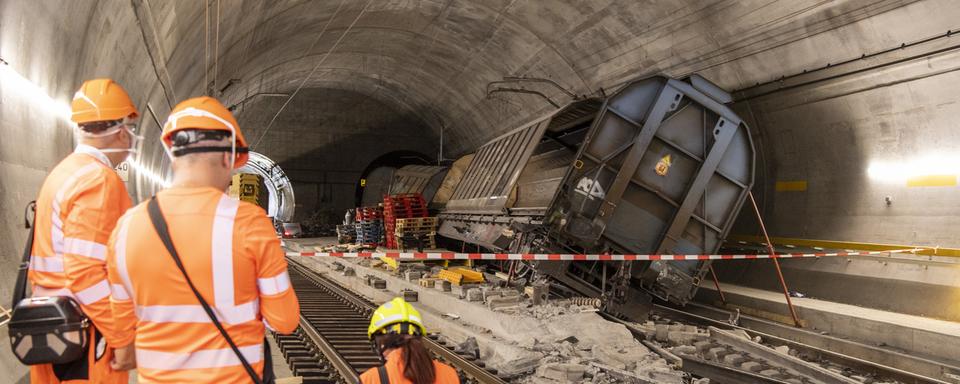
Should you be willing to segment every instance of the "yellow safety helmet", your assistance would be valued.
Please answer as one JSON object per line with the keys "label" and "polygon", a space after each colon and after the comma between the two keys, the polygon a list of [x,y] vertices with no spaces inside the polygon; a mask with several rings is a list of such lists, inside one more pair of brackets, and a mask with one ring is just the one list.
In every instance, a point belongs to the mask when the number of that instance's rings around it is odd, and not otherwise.
{"label": "yellow safety helmet", "polygon": [[[193,153],[206,152],[229,152],[234,154],[234,170],[246,164],[249,157],[247,143],[233,114],[222,104],[214,98],[204,96],[188,99],[175,106],[163,127],[161,138],[165,148],[172,157]],[[173,137],[179,132],[195,130],[218,131],[229,133],[232,138],[232,143],[230,147],[178,148]],[[202,139],[202,137],[195,137],[194,139]]]}
{"label": "yellow safety helmet", "polygon": [[402,298],[398,297],[380,306],[373,314],[368,330],[368,338],[372,340],[374,335],[394,333],[397,334],[426,335],[426,330],[422,322],[422,318],[419,312]]}
{"label": "yellow safety helmet", "polygon": [[71,105],[72,112],[71,120],[80,124],[95,122],[119,120],[127,117],[134,118],[138,117],[138,112],[126,91],[118,84],[110,79],[102,78],[85,81],[74,95]]}

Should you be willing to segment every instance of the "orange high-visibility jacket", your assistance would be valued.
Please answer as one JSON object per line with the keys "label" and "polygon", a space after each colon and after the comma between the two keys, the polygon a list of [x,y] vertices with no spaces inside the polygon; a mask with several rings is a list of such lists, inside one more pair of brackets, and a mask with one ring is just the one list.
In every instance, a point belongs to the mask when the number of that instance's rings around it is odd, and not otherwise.
{"label": "orange high-visibility jacket", "polygon": [[[388,377],[387,383],[395,384],[415,384],[404,376],[404,369],[403,352],[399,349],[395,349],[386,356],[386,362],[384,365],[386,369]],[[455,369],[444,363],[434,360],[433,364],[435,371],[435,379],[434,384],[459,384],[460,380]],[[369,369],[360,376],[361,384],[380,384],[381,382],[378,368],[374,367]]]}
{"label": "orange high-visibility jacket", "polygon": [[[171,238],[187,272],[197,289],[218,315],[219,320],[251,365],[262,375],[264,324],[282,333],[290,333],[296,328],[299,318],[299,303],[289,281],[286,261],[273,227],[264,210],[255,205],[234,199],[213,188],[175,188],[158,192],[158,203],[169,228]],[[250,383],[250,378],[233,351],[204,311],[154,229],[147,210],[147,203],[131,208],[120,220],[110,239],[108,261],[109,276],[112,292],[111,301],[122,342],[135,341],[139,382],[169,382]]]}
{"label": "orange high-visibility jacket", "polygon": [[112,347],[122,346],[112,326],[113,318],[108,298],[110,294],[106,267],[107,241],[119,218],[132,204],[124,184],[111,166],[109,159],[95,148],[80,144],[76,150],[53,169],[45,180],[37,200],[35,236],[29,270],[29,279],[33,287],[33,296],[71,296],[79,302],[85,314],[90,318]]}

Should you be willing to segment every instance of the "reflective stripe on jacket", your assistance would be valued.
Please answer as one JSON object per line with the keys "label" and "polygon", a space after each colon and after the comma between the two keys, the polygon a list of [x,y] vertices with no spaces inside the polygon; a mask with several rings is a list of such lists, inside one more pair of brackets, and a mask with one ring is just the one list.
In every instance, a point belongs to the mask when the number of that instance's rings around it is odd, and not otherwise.
{"label": "reflective stripe on jacket", "polygon": [[[403,355],[402,350],[396,349],[387,354],[387,361],[385,365],[389,378],[388,382],[392,384],[414,384],[404,376]],[[456,384],[460,383],[459,377],[454,369],[448,365],[434,360],[435,378],[434,384]],[[361,374],[360,379],[362,384],[381,384],[378,368],[374,367]]]}
{"label": "reflective stripe on jacket", "polygon": [[[157,199],[169,228],[171,238],[191,279],[206,301],[214,308],[219,320],[256,371],[262,375],[264,323],[282,333],[291,333],[299,322],[299,304],[290,283],[283,251],[272,225],[264,210],[255,205],[238,201],[213,188],[174,188],[158,192]],[[205,313],[155,231],[144,203],[133,208],[121,219],[110,240],[108,259],[113,306],[118,328],[124,341],[135,340],[139,382],[191,382],[246,383],[250,381],[238,358]]]}
{"label": "reflective stripe on jacket", "polygon": [[36,232],[30,263],[29,276],[34,296],[62,295],[74,297],[81,305],[82,309],[104,336],[111,347],[123,346],[114,331],[112,314],[108,298],[110,294],[106,268],[107,241],[119,217],[130,207],[131,202],[124,184],[112,167],[108,158],[96,148],[80,144],[74,152],[58,164],[49,174],[44,182],[37,200]]}

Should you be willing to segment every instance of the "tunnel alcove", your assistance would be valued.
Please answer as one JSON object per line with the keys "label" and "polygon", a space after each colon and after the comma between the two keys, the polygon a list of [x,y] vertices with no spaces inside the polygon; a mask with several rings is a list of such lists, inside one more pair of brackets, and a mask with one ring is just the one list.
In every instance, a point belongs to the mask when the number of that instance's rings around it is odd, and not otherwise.
{"label": "tunnel alcove", "polygon": [[325,224],[337,223],[342,219],[344,210],[355,207],[355,186],[372,165],[398,165],[407,160],[420,164],[430,160],[424,153],[435,153],[440,141],[428,130],[422,120],[370,95],[355,91],[329,88],[302,89],[287,106],[288,112],[278,115],[271,127],[270,122],[287,97],[259,97],[247,102],[237,111],[238,121],[256,151],[261,152],[275,161],[291,180],[296,197],[296,209],[291,221],[310,219]]}

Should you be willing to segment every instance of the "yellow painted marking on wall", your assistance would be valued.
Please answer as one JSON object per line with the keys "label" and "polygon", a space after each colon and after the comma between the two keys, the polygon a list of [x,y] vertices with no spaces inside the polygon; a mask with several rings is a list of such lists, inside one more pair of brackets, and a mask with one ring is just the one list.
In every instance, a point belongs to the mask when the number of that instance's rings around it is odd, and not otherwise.
{"label": "yellow painted marking on wall", "polygon": [[803,180],[804,181],[777,181],[774,189],[778,192],[801,192],[807,190],[807,181]]}
{"label": "yellow painted marking on wall", "polygon": [[957,186],[957,175],[926,175],[922,176],[911,177],[907,181],[907,187],[942,187]]}
{"label": "yellow painted marking on wall", "polygon": [[[778,237],[771,237],[770,240],[775,245],[791,245],[803,247],[817,247],[827,249],[875,251],[899,250],[906,249],[921,248],[924,246],[858,242],[830,240],[809,239]],[[917,252],[918,255],[937,256],[960,257],[960,248],[952,248],[938,247],[925,249]],[[752,243],[765,243],[765,239],[761,236],[741,235],[731,234],[727,239],[728,242],[742,241]],[[732,246],[736,244],[728,244]]]}

